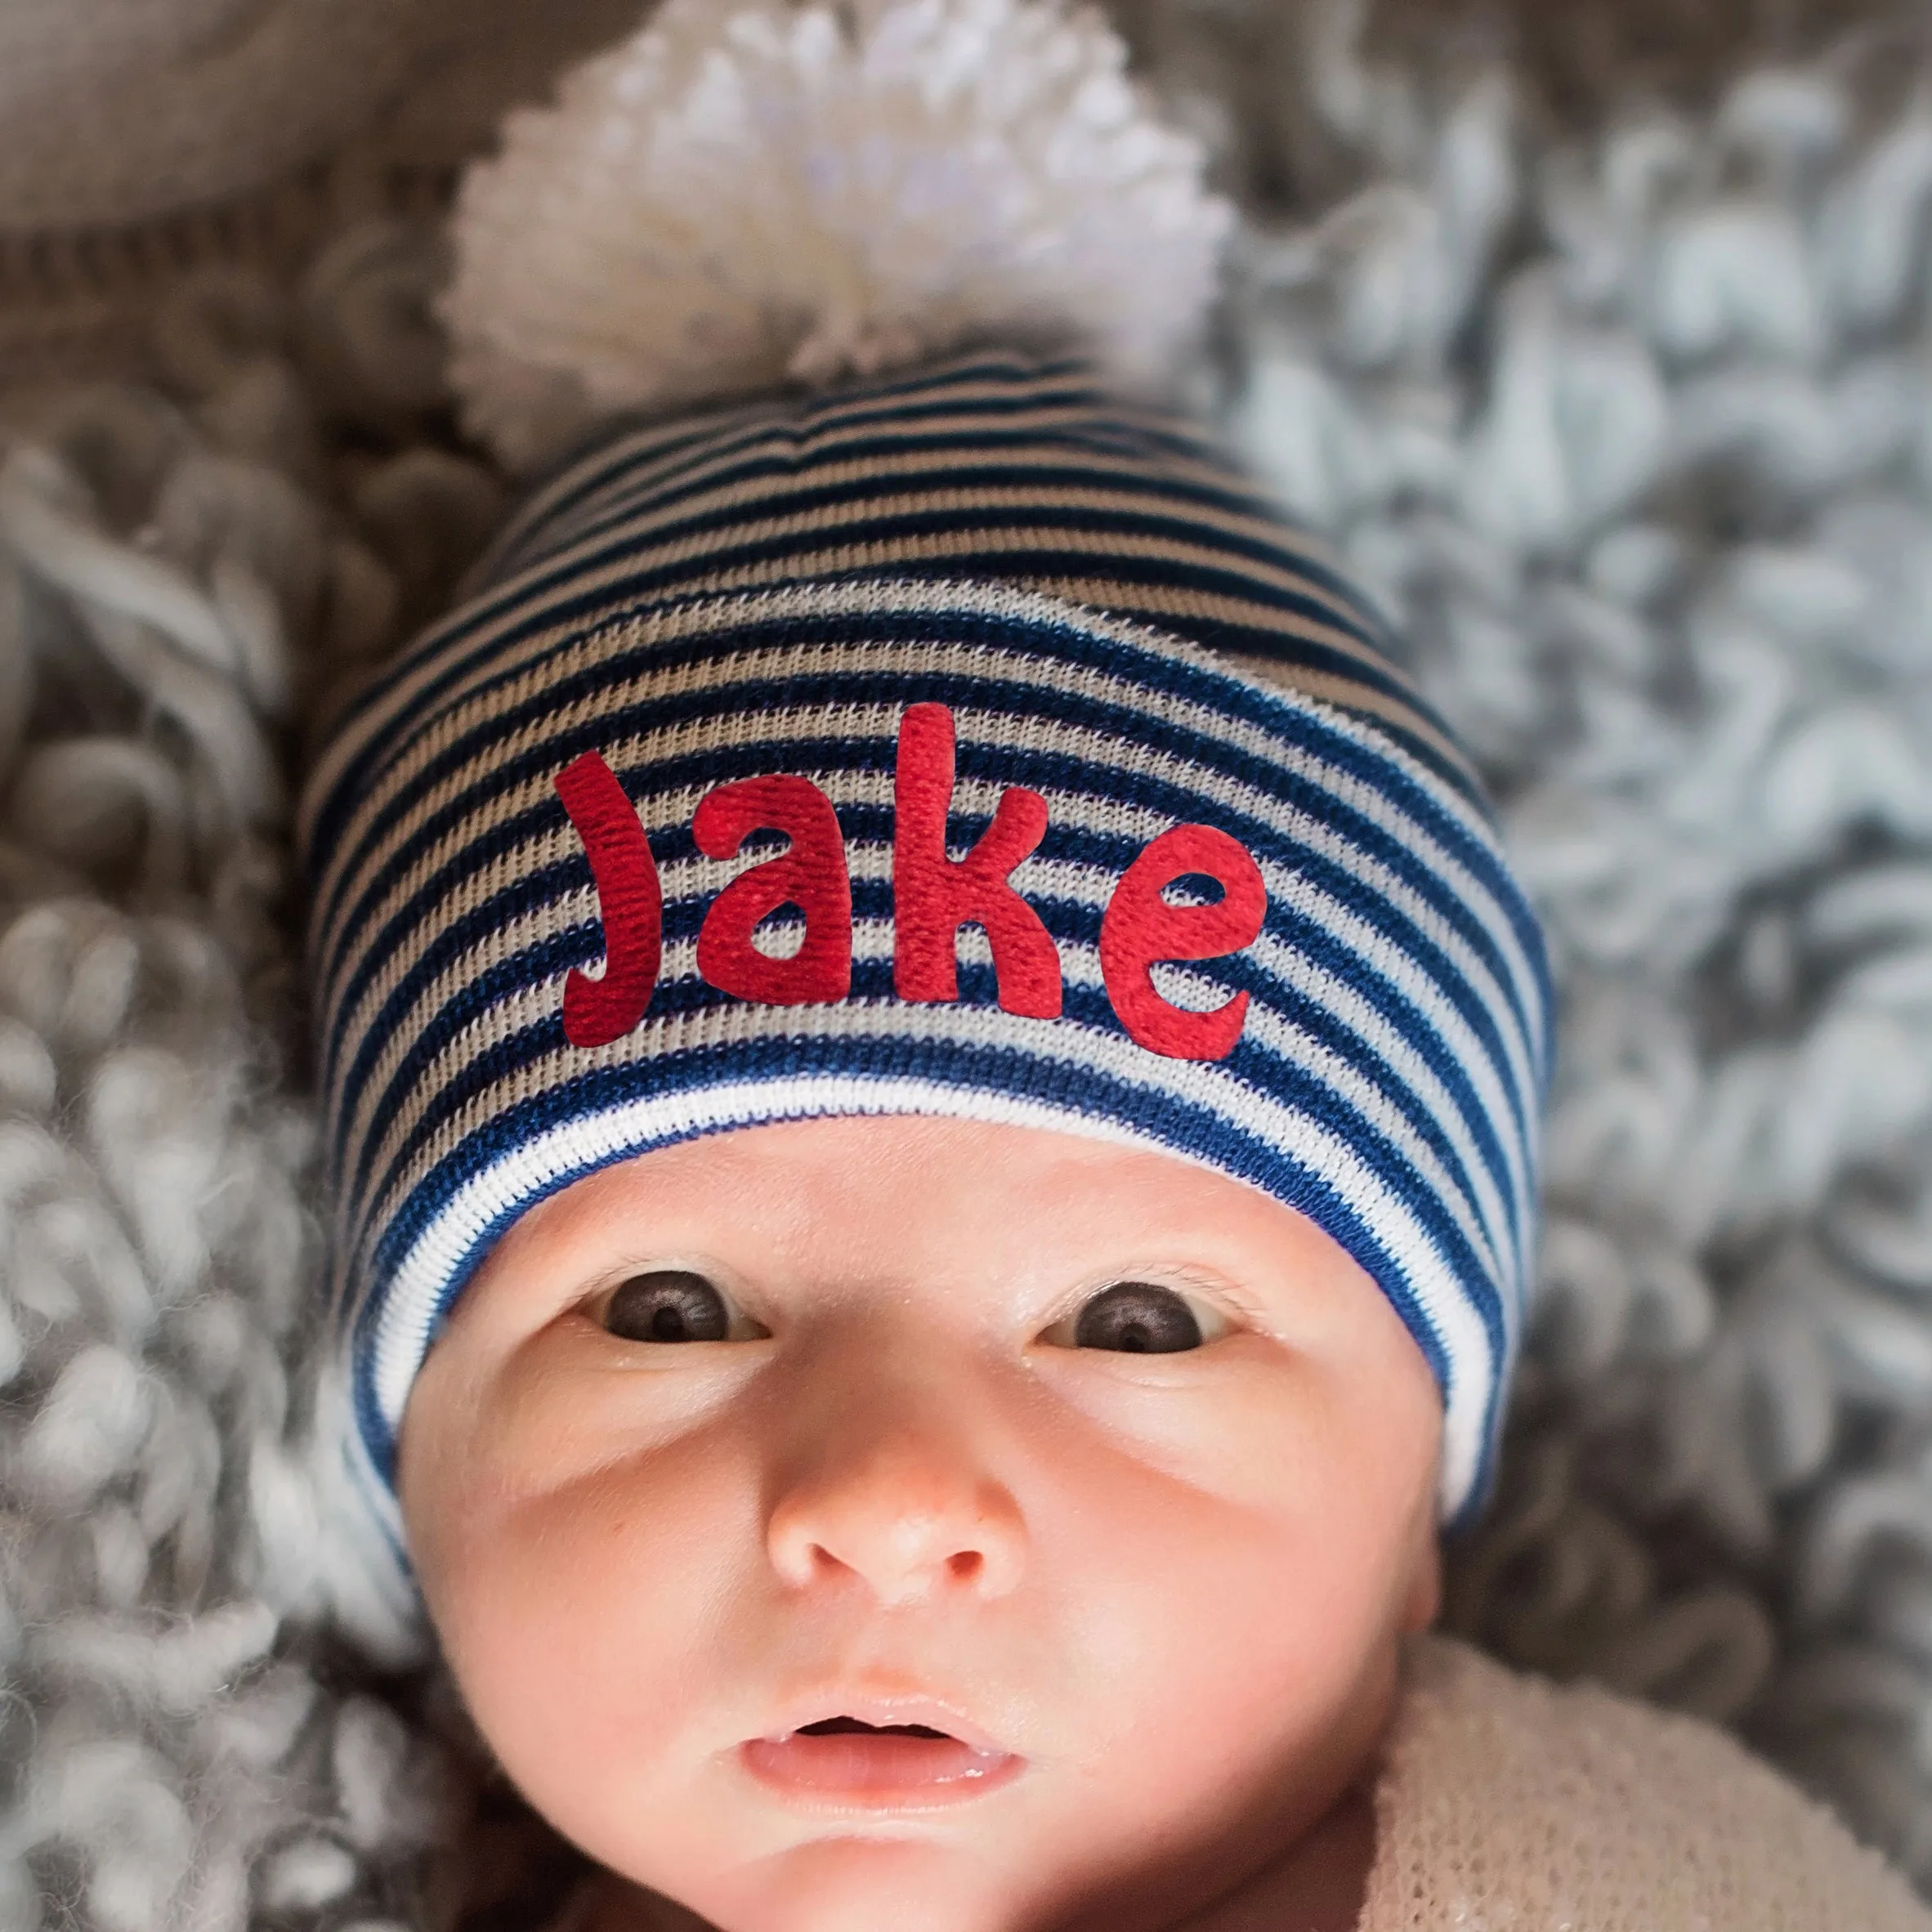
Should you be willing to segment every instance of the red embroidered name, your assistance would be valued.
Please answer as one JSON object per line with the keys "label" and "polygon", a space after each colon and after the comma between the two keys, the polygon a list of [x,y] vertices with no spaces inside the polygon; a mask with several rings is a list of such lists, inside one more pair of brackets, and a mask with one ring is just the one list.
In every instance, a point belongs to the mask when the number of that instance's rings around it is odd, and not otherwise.
{"label": "red embroidered name", "polygon": [[[928,702],[910,706],[901,722],[895,767],[894,989],[907,1002],[951,1002],[958,998],[957,937],[961,926],[977,925],[987,935],[1000,1008],[1021,1016],[1051,1019],[1062,1011],[1059,954],[1042,920],[1011,882],[1014,870],[1038,848],[1048,826],[1047,802],[1025,787],[1006,788],[977,843],[955,859],[946,841],[955,782],[955,724],[947,707]],[[798,776],[771,776],[727,783],[704,798],[693,820],[693,840],[708,858],[733,859],[754,832],[780,832],[789,843],[732,879],[713,900],[699,935],[696,964],[702,977],[722,992],[767,1004],[838,1001],[850,993],[852,954],[852,891],[844,843],[832,803],[818,786]],[[1266,886],[1253,856],[1224,831],[1189,823],[1151,840],[1117,883],[1102,918],[1099,950],[1104,985],[1116,1017],[1134,1040],[1164,1058],[1224,1059],[1239,1039],[1250,1003],[1246,991],[1205,1012],[1176,1007],[1154,985],[1152,968],[1165,962],[1196,961],[1239,953],[1258,937],[1266,913]],[[603,1046],[641,1022],[660,974],[663,894],[655,861],[636,812],[604,759],[593,751],[577,758],[554,782],[590,861],[606,947],[601,975],[573,968],[566,982],[562,1017],[566,1040],[578,1047]],[[789,908],[798,914],[803,937],[789,958],[761,950],[754,937],[763,921]],[[1178,880],[1209,879],[1221,895],[1210,902],[1171,903],[1166,893]]]}

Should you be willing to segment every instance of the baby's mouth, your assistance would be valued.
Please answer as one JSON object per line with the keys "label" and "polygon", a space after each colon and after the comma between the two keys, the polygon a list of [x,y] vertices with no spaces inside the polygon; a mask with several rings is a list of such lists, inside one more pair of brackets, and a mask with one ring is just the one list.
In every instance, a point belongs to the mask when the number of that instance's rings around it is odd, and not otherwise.
{"label": "baby's mouth", "polygon": [[807,1736],[828,1736],[842,1734],[897,1735],[950,1739],[950,1733],[922,1724],[870,1724],[855,1718],[840,1716],[818,1721],[802,1727],[793,1735]]}
{"label": "baby's mouth", "polygon": [[747,1767],[763,1782],[785,1795],[824,1802],[919,1808],[976,1796],[1008,1779],[1024,1760],[995,1747],[982,1747],[926,1722],[873,1722],[842,1713],[770,1736],[749,1740],[740,1748]]}

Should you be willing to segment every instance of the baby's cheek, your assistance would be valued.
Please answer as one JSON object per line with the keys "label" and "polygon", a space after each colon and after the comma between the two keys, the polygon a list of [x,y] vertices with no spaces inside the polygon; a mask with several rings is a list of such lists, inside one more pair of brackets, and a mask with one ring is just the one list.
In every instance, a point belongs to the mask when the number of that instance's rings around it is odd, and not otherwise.
{"label": "baby's cheek", "polygon": [[1073,1352],[1050,1366],[1060,1398],[1111,1439],[1133,1463],[1218,1504],[1250,1511],[1281,1530],[1322,1527],[1326,1548],[1339,1528],[1348,1545],[1396,1536],[1421,1496],[1433,1493],[1441,1430],[1440,1402],[1419,1362],[1327,1358],[1250,1333],[1229,1336],[1205,1350],[1166,1357],[1150,1373],[1141,1358]]}
{"label": "baby's cheek", "polygon": [[610,1389],[579,1387],[568,1402],[562,1384],[534,1384],[432,1462],[445,1479],[415,1495],[411,1545],[440,1638],[473,1715],[516,1782],[568,1830],[587,1775],[622,1783],[628,1767],[651,1761],[713,1683],[706,1608],[734,1569],[749,1531],[741,1518],[752,1489],[703,1419],[682,1432],[661,1412],[649,1419]]}
{"label": "baby's cheek", "polygon": [[[1095,1509],[1089,1532],[1071,1524],[1053,1568],[1072,1608],[1060,1630],[1076,1684],[1057,1684],[1081,1768],[1119,1842],[1264,1842],[1286,1819],[1312,1822],[1354,1773],[1384,1720],[1395,1644],[1391,1599],[1393,1526],[1358,1525],[1323,1500],[1323,1485],[1275,1465],[1272,1488],[1245,1474],[1221,1491],[1129,1470],[1085,1487],[1090,1501],[1110,1493],[1120,1506]],[[1298,1445],[1280,1429],[1254,1450],[1290,1450]]]}
{"label": "baby's cheek", "polygon": [[1055,1511],[1034,1523],[1038,1567],[1083,1603],[1090,1667],[1107,1683],[1111,1709],[1143,1724],[1166,1707],[1192,1729],[1224,1702],[1232,1737],[1250,1732],[1258,1697],[1277,1716],[1317,1708],[1353,1677],[1398,1618],[1398,1587],[1411,1568],[1418,1524],[1433,1515],[1435,1429],[1427,1411],[1376,1414],[1359,1383],[1252,1337],[1218,1345],[1211,1369],[1203,1351],[1198,1378],[1155,1385],[1076,1361],[1064,1365],[1067,1401],[1084,1419],[1053,1446]]}

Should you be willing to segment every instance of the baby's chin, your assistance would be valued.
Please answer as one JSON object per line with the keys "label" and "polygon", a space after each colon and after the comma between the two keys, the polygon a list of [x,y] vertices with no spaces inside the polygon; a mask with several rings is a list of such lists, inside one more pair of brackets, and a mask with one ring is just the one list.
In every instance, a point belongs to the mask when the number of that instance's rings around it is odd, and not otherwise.
{"label": "baby's chin", "polygon": [[850,1836],[817,1838],[733,1872],[713,1874],[700,1888],[695,1910],[656,1893],[645,1893],[610,1875],[599,1886],[597,1906],[579,1932],[1050,1932],[1066,1916],[1052,1909],[1046,1888],[1035,1884],[1017,1895],[1008,1875],[991,1870],[982,1858],[955,1845],[855,1831]]}
{"label": "baby's chin", "polygon": [[986,1847],[860,1827],[802,1843],[734,1872],[710,1874],[693,1889],[701,1911],[605,1872],[569,1932],[1245,1932],[1260,1924],[1339,1932],[1356,1926],[1375,1845],[1369,1766],[1313,1826],[1242,1876],[1229,1873],[1225,1855],[1151,1863],[1125,1874],[1115,1867],[1099,1881],[1035,1856],[1018,1872],[988,1858]]}

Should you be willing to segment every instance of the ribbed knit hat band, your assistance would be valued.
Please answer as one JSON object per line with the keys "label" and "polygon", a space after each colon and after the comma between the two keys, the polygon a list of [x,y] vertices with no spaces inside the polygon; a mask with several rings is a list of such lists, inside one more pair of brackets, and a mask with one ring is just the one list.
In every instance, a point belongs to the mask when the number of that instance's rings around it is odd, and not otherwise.
{"label": "ribbed knit hat band", "polygon": [[1444,1516],[1463,1516],[1483,1495],[1523,1302],[1548,1021],[1541,944],[1460,755],[1383,653],[1371,615],[1315,554],[1174,420],[1108,400],[1081,365],[989,354],[811,400],[766,404],[632,432],[554,478],[502,541],[472,601],[423,638],[359,700],[315,776],[304,816],[315,888],[312,951],[333,1157],[358,1458],[381,1497],[407,1394],[441,1318],[503,1229],[541,1197],[609,1163],[696,1134],[812,1115],[922,1113],[1044,1125],[1166,1151],[1259,1187],[1313,1218],[1364,1265],[1422,1346],[1445,1395]]}

